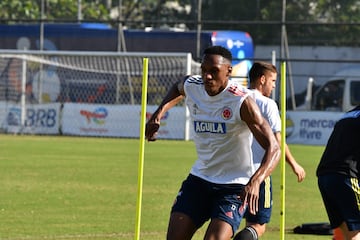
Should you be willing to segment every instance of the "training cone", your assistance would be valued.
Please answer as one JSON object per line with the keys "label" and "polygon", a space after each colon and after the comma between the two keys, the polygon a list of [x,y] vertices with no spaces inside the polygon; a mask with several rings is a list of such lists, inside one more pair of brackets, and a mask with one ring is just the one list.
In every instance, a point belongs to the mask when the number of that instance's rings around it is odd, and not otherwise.
{"label": "training cone", "polygon": [[342,232],[340,228],[335,228],[333,231],[333,240],[345,240],[345,238],[343,236]]}

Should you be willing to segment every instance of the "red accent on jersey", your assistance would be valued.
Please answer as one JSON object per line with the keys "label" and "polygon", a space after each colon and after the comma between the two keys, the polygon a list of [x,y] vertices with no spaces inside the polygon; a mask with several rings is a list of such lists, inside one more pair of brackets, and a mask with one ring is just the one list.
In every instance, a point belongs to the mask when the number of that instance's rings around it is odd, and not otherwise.
{"label": "red accent on jersey", "polygon": [[233,85],[229,87],[228,91],[237,96],[245,96],[246,94],[246,92],[245,92],[241,89],[237,87],[239,86]]}

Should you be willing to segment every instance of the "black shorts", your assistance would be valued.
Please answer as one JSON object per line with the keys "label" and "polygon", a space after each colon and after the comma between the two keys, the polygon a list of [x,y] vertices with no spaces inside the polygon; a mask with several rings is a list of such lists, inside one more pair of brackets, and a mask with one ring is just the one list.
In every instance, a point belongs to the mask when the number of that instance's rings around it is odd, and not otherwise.
{"label": "black shorts", "polygon": [[180,212],[186,214],[192,219],[199,229],[208,219],[219,219],[228,223],[232,226],[233,234],[237,231],[246,209],[243,205],[243,201],[237,197],[244,190],[244,185],[240,184],[217,184],[206,181],[198,177],[191,175],[189,175],[187,179],[183,182],[180,190],[177,196],[171,212]]}
{"label": "black shorts", "polygon": [[250,223],[255,223],[260,224],[269,223],[270,221],[272,210],[273,201],[272,196],[272,181],[271,176],[269,176],[261,183],[259,193],[259,207],[258,212],[254,215],[252,214],[247,210],[244,216],[245,219]]}
{"label": "black shorts", "polygon": [[360,230],[360,191],[359,182],[357,178],[350,178],[346,176],[338,174],[329,174],[325,175],[318,176],[318,184],[325,207],[327,212],[331,227],[335,228],[339,227],[342,222],[346,223],[349,230],[351,231]]}

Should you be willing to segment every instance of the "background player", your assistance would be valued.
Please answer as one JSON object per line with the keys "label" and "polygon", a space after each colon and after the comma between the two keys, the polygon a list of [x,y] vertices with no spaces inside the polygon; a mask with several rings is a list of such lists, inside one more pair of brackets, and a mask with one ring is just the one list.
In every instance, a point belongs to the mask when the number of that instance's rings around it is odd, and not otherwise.
{"label": "background player", "polygon": [[346,240],[360,240],[360,187],[359,183],[360,163],[360,105],[352,110],[344,114],[340,120],[336,123],[327,143],[316,172],[318,179],[318,186],[321,193],[331,226],[333,229],[337,228],[341,229]]}
{"label": "background player", "polygon": [[[255,62],[249,71],[250,87],[253,91],[252,97],[253,97],[259,107],[262,114],[269,123],[271,128],[275,135],[278,142],[281,143],[281,120],[276,102],[270,98],[272,92],[276,85],[277,75],[277,70],[275,66],[270,63],[264,62]],[[255,215],[248,212],[245,214],[246,222],[246,227],[236,235],[235,240],[254,240],[263,235],[266,229],[266,225],[270,220],[272,208],[272,183],[270,175],[260,186],[259,201],[259,210]],[[285,145],[285,153],[286,159],[293,171],[297,176],[299,182],[304,180],[306,173],[302,166],[299,165],[291,153],[287,145]],[[254,160],[256,168],[260,166],[264,151],[263,149],[255,139],[252,147]]]}

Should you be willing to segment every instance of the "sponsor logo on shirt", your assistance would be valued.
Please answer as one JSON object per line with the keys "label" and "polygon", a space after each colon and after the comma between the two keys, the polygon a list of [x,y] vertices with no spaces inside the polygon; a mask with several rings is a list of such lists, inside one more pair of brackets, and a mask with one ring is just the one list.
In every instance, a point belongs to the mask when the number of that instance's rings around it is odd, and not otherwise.
{"label": "sponsor logo on shirt", "polygon": [[226,127],[225,123],[207,122],[198,121],[194,121],[194,129],[196,133],[210,133],[221,134],[225,134],[226,132]]}

